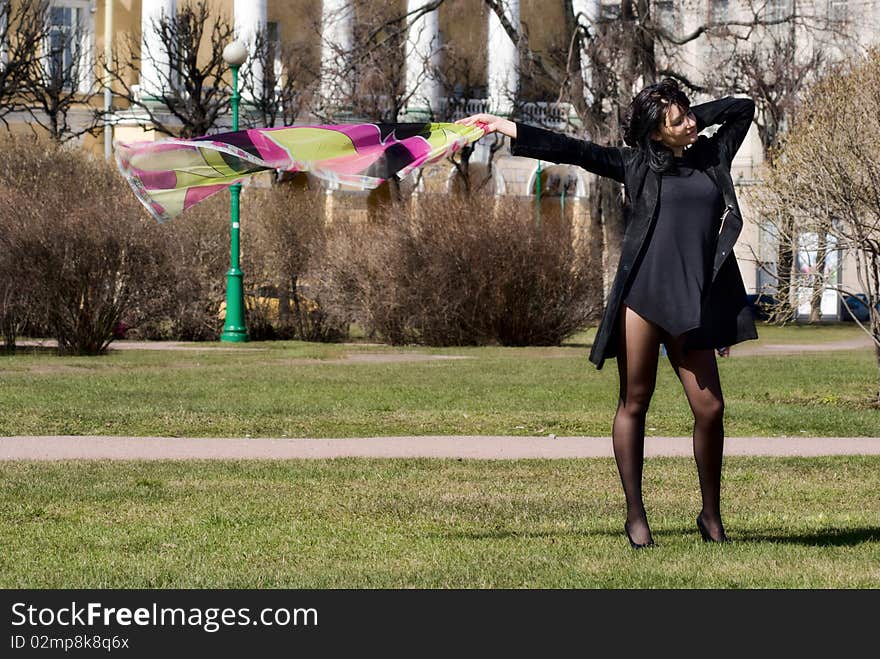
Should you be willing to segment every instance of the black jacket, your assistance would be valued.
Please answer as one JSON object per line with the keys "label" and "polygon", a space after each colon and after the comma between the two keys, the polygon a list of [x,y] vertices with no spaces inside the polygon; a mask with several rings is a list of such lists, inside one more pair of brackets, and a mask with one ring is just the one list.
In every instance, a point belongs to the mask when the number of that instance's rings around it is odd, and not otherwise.
{"label": "black jacket", "polygon": [[[626,147],[608,147],[517,122],[517,138],[512,141],[511,151],[514,156],[525,156],[557,163],[573,164],[599,175],[609,177],[625,185],[626,201],[629,208],[617,271],[589,358],[598,369],[602,368],[605,358],[617,357],[619,308],[635,262],[646,243],[645,239],[657,216],[660,175],[651,170],[643,151]],[[711,286],[703,317],[710,325],[716,349],[758,337],[733,249],[743,224],[730,171],[733,158],[746,136],[754,114],[755,104],[749,99],[728,97],[692,107],[700,132],[709,125],[722,124],[712,137],[701,136],[689,149],[695,149],[701,165],[721,190],[726,208],[715,248]]]}

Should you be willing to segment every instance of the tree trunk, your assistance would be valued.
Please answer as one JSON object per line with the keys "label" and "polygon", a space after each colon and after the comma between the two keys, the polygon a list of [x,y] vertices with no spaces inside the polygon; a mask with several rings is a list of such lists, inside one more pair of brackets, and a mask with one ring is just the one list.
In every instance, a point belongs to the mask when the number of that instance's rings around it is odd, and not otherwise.
{"label": "tree trunk", "polygon": [[820,229],[818,235],[817,253],[812,283],[811,309],[809,323],[815,323],[821,321],[821,304],[825,286],[825,265],[827,256],[827,241],[825,231]]}
{"label": "tree trunk", "polygon": [[794,261],[794,252],[792,246],[792,238],[794,223],[793,217],[784,216],[781,220],[777,250],[777,297],[778,305],[771,317],[771,322],[780,323],[789,322],[794,319],[796,309],[792,302],[793,294],[792,270]]}
{"label": "tree trunk", "polygon": [[602,264],[602,280],[603,304],[607,302],[611,287],[613,283],[619,261],[624,232],[624,216],[619,183],[607,178],[596,177],[590,196],[591,234],[600,240],[591,240],[591,248],[597,256],[593,262]]}

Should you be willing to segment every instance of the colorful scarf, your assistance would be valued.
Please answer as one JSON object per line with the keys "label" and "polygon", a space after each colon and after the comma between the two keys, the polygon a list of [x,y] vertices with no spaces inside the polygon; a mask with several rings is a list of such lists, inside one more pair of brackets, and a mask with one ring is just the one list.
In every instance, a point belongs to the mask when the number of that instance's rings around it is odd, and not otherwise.
{"label": "colorful scarf", "polygon": [[325,125],[251,129],[190,139],[168,139],[156,142],[116,143],[116,159],[121,171],[144,206],[160,223],[173,218],[202,200],[257,173],[273,170],[308,171],[322,180],[362,189],[372,189],[393,176],[404,177],[416,169],[452,154],[483,136],[483,127],[446,123],[377,124]]}

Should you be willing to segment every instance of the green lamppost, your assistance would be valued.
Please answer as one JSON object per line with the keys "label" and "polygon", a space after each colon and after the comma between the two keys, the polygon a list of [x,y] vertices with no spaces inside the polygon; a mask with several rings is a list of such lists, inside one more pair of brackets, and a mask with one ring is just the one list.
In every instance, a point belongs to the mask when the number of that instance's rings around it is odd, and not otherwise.
{"label": "green lamppost", "polygon": [[[240,241],[239,201],[241,185],[237,183],[230,186],[231,202],[231,266],[227,274],[226,315],[223,330],[221,334],[221,341],[232,342],[243,342],[248,341],[244,310],[243,274],[240,268]],[[231,96],[233,131],[237,131],[239,127],[239,113],[238,70],[248,57],[246,45],[239,41],[234,41],[224,48],[223,59],[230,65],[232,73],[232,96]]]}
{"label": "green lamppost", "polygon": [[536,179],[536,225],[540,230],[541,224],[541,203],[542,189],[541,185],[542,173],[542,162],[539,158],[537,166]]}

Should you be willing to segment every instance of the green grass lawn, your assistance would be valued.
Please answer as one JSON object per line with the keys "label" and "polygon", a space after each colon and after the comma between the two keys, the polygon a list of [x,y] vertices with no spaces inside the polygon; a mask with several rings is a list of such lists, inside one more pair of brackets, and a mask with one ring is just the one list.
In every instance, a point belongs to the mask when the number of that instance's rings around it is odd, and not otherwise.
{"label": "green grass lawn", "polygon": [[[363,460],[175,462],[0,462],[0,587],[7,588],[481,588],[485,587],[610,588],[876,588],[880,583],[880,457],[726,458],[724,476],[724,513],[733,546],[702,544],[693,521],[700,504],[692,459],[648,459],[645,474],[646,501],[658,548],[634,553],[623,536],[623,498],[613,460]],[[0,434],[112,434],[206,436],[349,436],[462,433],[609,435],[616,401],[617,375],[613,359],[599,372],[588,361],[588,333],[557,349],[467,348],[435,349],[280,342],[231,347],[208,343],[199,351],[117,351],[100,358],[59,357],[40,350],[0,357]],[[870,404],[879,382],[873,352],[856,350],[799,356],[739,357],[719,361],[727,404],[727,435],[880,436],[880,411]],[[663,359],[648,422],[650,435],[690,435],[692,419],[680,385]],[[847,326],[812,328],[758,328],[766,343],[807,342],[844,340],[859,335]],[[398,361],[350,362],[341,358],[380,352]],[[399,362],[414,353],[466,358]]]}
{"label": "green grass lawn", "polygon": [[833,458],[728,458],[724,474],[724,517],[733,545],[711,545],[701,542],[694,521],[699,505],[695,470],[691,459],[650,459],[646,464],[644,493],[658,548],[634,553],[623,536],[623,502],[615,466],[611,459],[490,461],[426,460],[369,460],[122,463],[111,462],[0,463],[0,588],[434,588],[593,588],[876,588],[880,583],[880,457],[837,457]]}
{"label": "green grass lawn", "polygon": [[[788,324],[783,327],[757,322],[757,329],[759,336],[757,340],[746,342],[739,345],[752,346],[764,344],[795,344],[820,343],[842,341],[866,336],[865,332],[858,327],[854,322],[841,322],[808,324],[802,323]],[[594,327],[574,335],[564,343],[571,344],[591,344],[598,328]]]}
{"label": "green grass lawn", "polygon": [[[22,350],[16,356],[0,356],[0,435],[41,434],[92,434],[186,436],[346,437],[413,434],[609,435],[617,400],[618,379],[615,360],[609,360],[599,372],[588,361],[589,332],[558,348],[391,348],[382,346],[271,342],[240,345],[205,343],[199,351],[161,351],[117,350],[104,357],[59,357],[47,351]],[[797,355],[739,356],[719,361],[726,404],[725,428],[727,436],[880,436],[880,409],[872,405],[878,390],[878,369],[871,349]],[[688,436],[692,429],[692,416],[683,392],[666,359],[661,359],[656,390],[648,416],[648,435]],[[845,340],[859,336],[860,329],[847,325],[777,328],[760,326],[761,343]],[[352,362],[341,358],[379,352],[394,360],[427,353],[455,360]]]}

